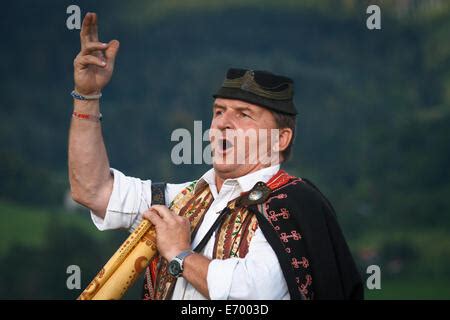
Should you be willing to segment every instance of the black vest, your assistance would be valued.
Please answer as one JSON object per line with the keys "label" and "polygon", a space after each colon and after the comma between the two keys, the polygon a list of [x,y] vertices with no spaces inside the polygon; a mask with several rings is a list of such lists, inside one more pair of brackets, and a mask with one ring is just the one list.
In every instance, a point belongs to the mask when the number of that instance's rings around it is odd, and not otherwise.
{"label": "black vest", "polygon": [[305,179],[293,178],[290,182],[272,191],[264,210],[256,206],[249,207],[258,217],[259,225],[267,240],[274,250],[277,256],[287,283],[291,299],[363,299],[364,292],[361,278],[337,221],[335,212],[329,201],[323,195],[312,183]]}

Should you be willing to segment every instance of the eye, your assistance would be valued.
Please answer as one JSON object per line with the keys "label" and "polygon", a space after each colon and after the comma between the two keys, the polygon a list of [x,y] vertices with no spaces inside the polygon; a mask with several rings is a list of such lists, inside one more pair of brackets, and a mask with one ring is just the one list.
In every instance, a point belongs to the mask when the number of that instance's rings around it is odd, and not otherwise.
{"label": "eye", "polygon": [[249,115],[243,112],[241,112],[240,115],[242,118],[251,118]]}
{"label": "eye", "polygon": [[224,112],[221,110],[216,110],[214,113],[215,116],[218,116],[222,114]]}

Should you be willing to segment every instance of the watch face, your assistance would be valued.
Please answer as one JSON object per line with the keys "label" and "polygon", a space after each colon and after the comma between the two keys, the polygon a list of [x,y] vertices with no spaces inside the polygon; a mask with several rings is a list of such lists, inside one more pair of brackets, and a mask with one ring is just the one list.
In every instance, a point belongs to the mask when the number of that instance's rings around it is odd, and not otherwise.
{"label": "watch face", "polygon": [[168,270],[171,275],[177,277],[179,276],[182,270],[181,271],[181,267],[180,263],[176,260],[172,260],[169,264],[168,266]]}

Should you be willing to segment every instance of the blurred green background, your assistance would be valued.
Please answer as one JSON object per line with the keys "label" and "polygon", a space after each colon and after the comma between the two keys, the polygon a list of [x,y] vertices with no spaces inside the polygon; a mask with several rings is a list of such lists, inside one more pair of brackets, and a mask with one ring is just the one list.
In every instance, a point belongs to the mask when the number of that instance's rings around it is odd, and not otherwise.
{"label": "blurred green background", "polygon": [[[68,197],[67,158],[67,136],[71,115],[73,76],[72,62],[79,49],[79,33],[66,28],[66,8],[73,3],[79,5],[83,15],[90,10],[99,14],[101,40],[119,39],[121,46],[113,79],[103,93],[102,106],[104,135],[112,166],[132,176],[170,182],[193,180],[208,168],[203,165],[176,166],[170,162],[170,152],[175,143],[170,141],[170,133],[177,128],[193,128],[193,120],[204,120],[204,129],[210,124],[212,93],[221,83],[226,70],[231,66],[265,70],[288,75],[296,81],[296,103],[300,112],[293,159],[285,167],[290,173],[311,179],[319,186],[335,206],[341,224],[365,280],[367,265],[378,264],[382,270],[381,290],[366,290],[367,299],[450,299],[450,41],[450,4],[444,0],[360,1],[356,0],[290,1],[214,1],[208,0],[134,1],[17,1],[3,3],[0,11],[1,37],[0,63],[0,299],[74,299],[81,291],[66,288],[66,267],[73,264],[81,266],[83,289],[127,236],[127,231],[98,232],[92,224],[87,210],[75,207]],[[371,31],[366,28],[366,8],[370,3],[381,6],[382,30]],[[125,297],[139,299],[141,281]]]}

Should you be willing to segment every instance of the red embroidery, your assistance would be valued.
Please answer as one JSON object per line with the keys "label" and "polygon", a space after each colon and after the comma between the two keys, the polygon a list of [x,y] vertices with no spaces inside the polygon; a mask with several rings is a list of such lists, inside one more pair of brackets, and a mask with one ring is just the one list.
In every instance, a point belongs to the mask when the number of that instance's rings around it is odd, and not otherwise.
{"label": "red embroidery", "polygon": [[287,198],[287,194],[279,194],[268,198],[266,201],[266,203],[268,203],[274,199],[283,199]]}
{"label": "red embroidery", "polygon": [[281,212],[277,213],[276,214],[274,210],[270,211],[269,212],[268,216],[269,220],[274,221],[278,221],[278,217],[282,217],[284,219],[288,219],[290,216],[289,211],[285,208],[281,208]]}
{"label": "red embroidery", "polygon": [[302,257],[302,262],[301,262],[304,268],[308,268],[309,266],[309,261],[306,257]]}
{"label": "red embroidery", "polygon": [[300,262],[297,258],[293,257],[292,260],[291,264],[292,264],[294,268],[300,268],[298,267],[303,266],[304,268],[308,268],[309,266],[309,261],[306,257],[302,257],[301,261]]}
{"label": "red embroidery", "polygon": [[290,235],[287,235],[287,233],[280,233],[280,239],[284,242],[288,242],[291,237],[294,240],[300,240],[302,238],[300,234],[295,230],[292,230]]}
{"label": "red embroidery", "polygon": [[296,177],[291,176],[288,174],[283,170],[279,170],[267,183],[267,186],[271,189],[273,190],[285,184],[290,180]]}
{"label": "red embroidery", "polygon": [[308,294],[308,287],[311,286],[312,282],[312,276],[308,274],[307,274],[305,278],[306,280],[304,284],[300,284],[300,288],[299,289],[302,294],[306,297]]}
{"label": "red embroidery", "polygon": [[[287,208],[280,207],[281,202],[273,204],[273,200],[283,200],[288,198],[288,194],[283,192],[286,187],[300,183],[305,183],[302,179],[290,176],[281,170],[266,184],[273,190],[281,193],[270,196],[262,206],[262,210],[278,235],[284,246],[284,250],[289,256],[292,268],[298,276],[295,279],[301,296],[305,299],[312,299],[314,295],[312,288],[312,276],[305,271],[310,267],[310,261],[304,256],[294,256],[301,252],[297,252],[298,246],[304,246],[301,241],[303,238],[298,229],[290,223],[291,214]],[[292,246],[288,244],[293,241]],[[279,232],[281,231],[289,231],[287,232]]]}

